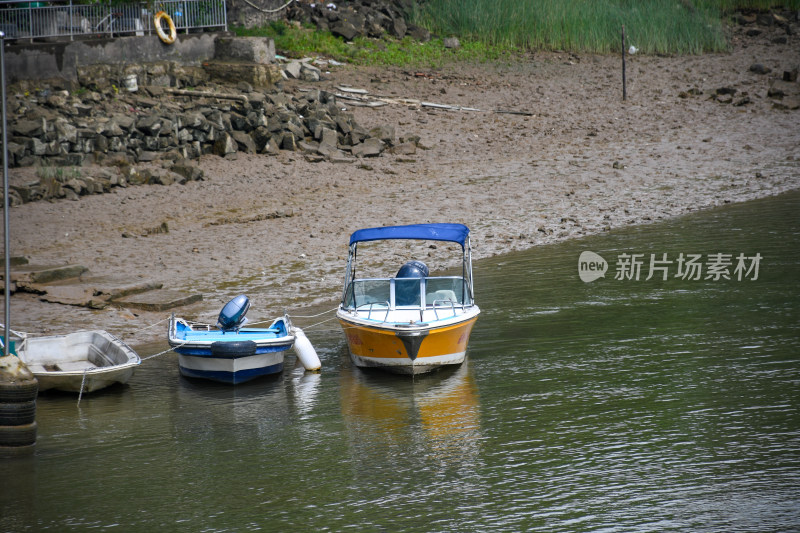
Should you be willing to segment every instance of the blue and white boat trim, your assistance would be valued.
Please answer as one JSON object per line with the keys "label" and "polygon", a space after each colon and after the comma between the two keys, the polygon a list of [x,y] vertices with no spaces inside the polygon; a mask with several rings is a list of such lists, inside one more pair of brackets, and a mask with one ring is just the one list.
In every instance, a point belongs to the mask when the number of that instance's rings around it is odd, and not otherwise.
{"label": "blue and white boat trim", "polygon": [[234,331],[226,331],[204,324],[194,324],[172,315],[168,332],[168,343],[179,354],[179,367],[181,374],[188,377],[201,378],[232,384],[240,383],[265,375],[278,373],[283,370],[285,352],[294,345],[295,337],[288,317],[277,318],[268,328],[241,328]]}

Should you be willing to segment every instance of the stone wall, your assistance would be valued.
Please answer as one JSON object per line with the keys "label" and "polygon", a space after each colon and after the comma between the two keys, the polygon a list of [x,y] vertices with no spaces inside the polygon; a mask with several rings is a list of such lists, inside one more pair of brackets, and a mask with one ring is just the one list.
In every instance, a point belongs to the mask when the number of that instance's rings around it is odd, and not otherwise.
{"label": "stone wall", "polygon": [[215,40],[219,33],[195,33],[193,34],[180,34],[173,45],[163,44],[156,35],[121,37],[110,39],[97,39],[69,42],[41,42],[27,43],[20,41],[7,45],[5,52],[7,80],[10,84],[25,80],[45,80],[57,78],[73,83],[78,82],[78,67],[97,64],[115,65],[119,67],[139,63],[152,63],[162,61],[169,61],[186,65],[200,65],[201,62],[214,57]]}

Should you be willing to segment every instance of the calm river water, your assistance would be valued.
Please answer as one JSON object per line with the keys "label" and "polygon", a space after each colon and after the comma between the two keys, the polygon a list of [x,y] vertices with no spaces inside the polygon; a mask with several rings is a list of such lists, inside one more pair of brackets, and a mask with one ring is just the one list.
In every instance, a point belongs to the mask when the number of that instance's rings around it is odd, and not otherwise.
{"label": "calm river water", "polygon": [[[467,363],[459,369],[415,378],[367,373],[351,366],[340,330],[306,330],[324,362],[321,375],[288,368],[282,375],[233,388],[180,378],[174,353],[146,360],[128,385],[85,397],[78,408],[75,395],[43,395],[38,403],[39,436],[34,456],[0,461],[0,531],[422,531],[799,531],[800,519],[800,193],[690,215],[680,219],[487,260],[476,265],[476,293],[483,312],[472,335]],[[579,278],[579,255],[591,250],[608,262],[605,277],[586,283]],[[165,343],[136,348],[143,357],[166,349]]]}

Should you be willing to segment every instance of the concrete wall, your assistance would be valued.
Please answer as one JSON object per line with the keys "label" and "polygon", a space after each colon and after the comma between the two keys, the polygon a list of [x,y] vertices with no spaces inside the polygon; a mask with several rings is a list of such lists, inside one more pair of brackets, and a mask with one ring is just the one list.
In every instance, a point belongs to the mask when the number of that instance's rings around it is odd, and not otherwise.
{"label": "concrete wall", "polygon": [[198,65],[207,60],[214,58],[214,44],[215,38],[226,33],[179,34],[177,40],[171,45],[166,45],[155,35],[123,37],[112,39],[97,39],[69,42],[47,43],[17,43],[8,45],[5,50],[6,75],[10,84],[24,80],[39,80],[62,78],[73,82],[77,81],[77,67],[98,64],[108,64],[123,65],[134,63],[146,63],[162,61],[172,61],[185,65]]}

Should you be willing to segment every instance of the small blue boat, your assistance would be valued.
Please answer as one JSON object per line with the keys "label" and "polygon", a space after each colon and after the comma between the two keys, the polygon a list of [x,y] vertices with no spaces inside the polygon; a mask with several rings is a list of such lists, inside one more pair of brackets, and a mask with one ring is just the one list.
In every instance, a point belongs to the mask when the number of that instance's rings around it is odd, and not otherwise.
{"label": "small blue boat", "polygon": [[188,377],[201,378],[232,384],[242,383],[261,376],[278,373],[283,370],[285,352],[294,345],[296,339],[295,330],[287,316],[274,320],[268,328],[246,328],[242,326],[248,321],[244,316],[250,305],[247,296],[241,295],[228,302],[221,312],[216,326],[192,323],[181,318],[171,317],[168,332],[168,344],[178,353],[180,374]]}

